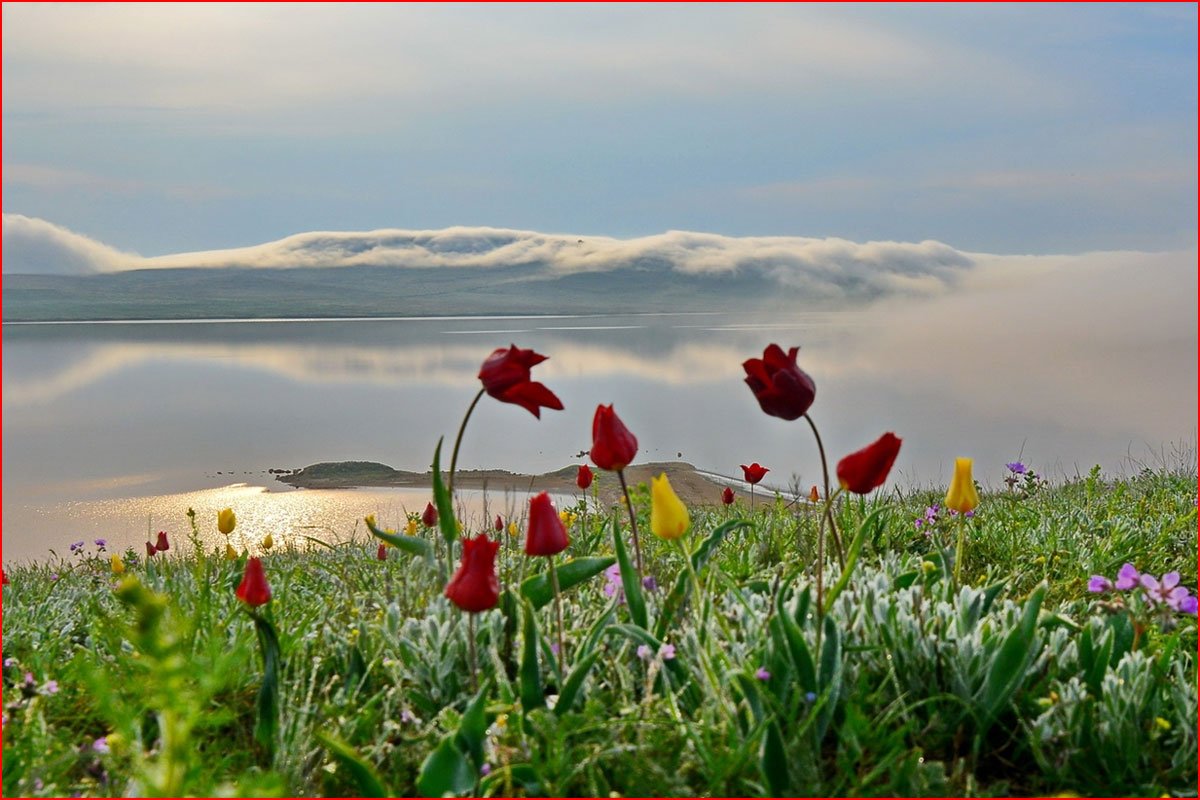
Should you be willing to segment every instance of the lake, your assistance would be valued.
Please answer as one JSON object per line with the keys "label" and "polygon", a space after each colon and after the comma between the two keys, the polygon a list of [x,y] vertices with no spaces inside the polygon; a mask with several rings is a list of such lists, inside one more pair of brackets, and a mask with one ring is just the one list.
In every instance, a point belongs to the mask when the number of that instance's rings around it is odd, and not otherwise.
{"label": "lake", "polygon": [[[166,529],[181,542],[187,529],[186,509],[194,506],[209,533],[217,508],[235,506],[247,542],[271,531],[277,540],[306,535],[340,539],[354,531],[363,513],[376,512],[389,524],[424,506],[429,492],[409,490],[289,491],[267,471],[336,460],[370,460],[420,472],[428,469],[438,436],[451,439],[478,386],[476,372],[492,349],[514,343],[551,356],[533,372],[565,402],[564,412],[545,411],[540,421],[521,408],[484,398],[465,436],[459,467],[541,472],[585,461],[596,403],[611,403],[640,441],[639,460],[684,460],[713,473],[740,477],[739,464],[757,461],[772,469],[765,483],[778,487],[819,483],[820,461],[806,424],[766,417],[743,382],[742,362],[771,342],[801,346],[800,363],[818,385],[812,413],[833,461],[891,429],[905,440],[892,481],[905,486],[944,486],[956,455],[973,456],[979,480],[1000,487],[1006,462],[1019,459],[1055,479],[1085,473],[1095,463],[1110,471],[1135,471],[1139,462],[1193,458],[1197,396],[1194,304],[1191,328],[1145,326],[1111,346],[1102,331],[1023,322],[1016,332],[985,313],[940,314],[932,304],[924,311],[801,312],[767,318],[716,313],[690,314],[264,321],[7,324],[3,327],[3,542],[5,559],[43,558],[77,540],[108,539],[109,548],[144,541],[148,530]],[[492,497],[493,508],[519,500]]]}

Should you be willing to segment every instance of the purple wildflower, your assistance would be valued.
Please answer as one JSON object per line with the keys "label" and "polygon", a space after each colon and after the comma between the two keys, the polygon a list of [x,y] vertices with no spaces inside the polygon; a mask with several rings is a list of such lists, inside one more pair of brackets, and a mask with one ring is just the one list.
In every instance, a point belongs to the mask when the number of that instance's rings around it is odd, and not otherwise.
{"label": "purple wildflower", "polygon": [[922,518],[915,518],[914,523],[915,529],[920,530],[924,521],[926,521]]}
{"label": "purple wildflower", "polygon": [[1187,596],[1181,600],[1175,609],[1181,613],[1190,614],[1196,617],[1198,609],[1198,602],[1196,596]]}
{"label": "purple wildflower", "polygon": [[605,595],[610,598],[616,597],[623,602],[623,586],[621,580],[619,565],[614,564],[605,570],[606,583],[603,589]]}
{"label": "purple wildflower", "polygon": [[1121,590],[1127,590],[1135,587],[1139,581],[1140,575],[1134,566],[1130,563],[1125,563],[1118,572],[1115,588]]}
{"label": "purple wildflower", "polygon": [[1148,574],[1140,575],[1140,584],[1145,591],[1146,598],[1152,604],[1167,603],[1170,592],[1177,587],[1180,580],[1180,574],[1176,572],[1169,572],[1162,576],[1161,581]]}
{"label": "purple wildflower", "polygon": [[1006,464],[1007,469],[1011,472],[1017,475],[1024,475],[1027,471],[1026,465],[1018,461]]}
{"label": "purple wildflower", "polygon": [[99,538],[94,540],[94,544],[99,548],[105,548],[107,544],[107,540],[103,538]]}
{"label": "purple wildflower", "polygon": [[816,701],[817,697],[815,692],[810,691],[805,694],[805,698],[806,702],[811,703]]}
{"label": "purple wildflower", "polygon": [[647,575],[642,580],[642,585],[645,590],[653,592],[657,590],[658,586],[655,578],[651,575]]}
{"label": "purple wildflower", "polygon": [[9,657],[4,659],[3,666],[6,668],[12,667],[17,663],[15,658]]}
{"label": "purple wildflower", "polygon": [[107,737],[103,736],[98,738],[93,742],[92,747],[93,751],[103,754],[106,754],[110,752],[110,748],[107,742]]}
{"label": "purple wildflower", "polygon": [[663,644],[660,649],[659,652],[660,657],[665,661],[674,659],[676,654],[676,649],[674,645],[668,644]]}
{"label": "purple wildflower", "polygon": [[35,682],[34,675],[30,672],[26,672],[24,676],[24,687],[30,688],[34,686]]}
{"label": "purple wildflower", "polygon": [[940,511],[940,505],[935,504],[926,508],[925,515],[925,520],[931,523],[935,522]]}
{"label": "purple wildflower", "polygon": [[766,681],[770,679],[771,675],[769,671],[764,667],[759,667],[755,674],[756,678],[761,681]]}
{"label": "purple wildflower", "polygon": [[555,643],[551,643],[550,648],[552,653],[557,656],[559,653],[559,647],[557,642],[553,642]]}
{"label": "purple wildflower", "polygon": [[643,644],[638,647],[636,651],[637,657],[643,660],[648,660],[652,654],[651,648],[647,645]]}
{"label": "purple wildflower", "polygon": [[43,693],[50,695],[57,694],[59,690],[58,684],[56,680],[48,680],[43,687]]}
{"label": "purple wildflower", "polygon": [[1089,580],[1088,585],[1088,591],[1094,593],[1103,593],[1113,589],[1113,583],[1107,578],[1100,575],[1092,575]]}
{"label": "purple wildflower", "polygon": [[81,540],[70,545],[70,551],[74,553],[82,550],[85,545],[85,542]]}
{"label": "purple wildflower", "polygon": [[400,719],[402,723],[413,723],[417,721],[416,716],[409,709],[405,708],[400,712]]}
{"label": "purple wildflower", "polygon": [[58,573],[51,573],[49,577],[50,581],[55,581],[59,580],[59,576],[60,577]]}
{"label": "purple wildflower", "polygon": [[481,765],[480,770],[481,776],[486,777],[491,773],[492,769],[489,763],[486,762]]}

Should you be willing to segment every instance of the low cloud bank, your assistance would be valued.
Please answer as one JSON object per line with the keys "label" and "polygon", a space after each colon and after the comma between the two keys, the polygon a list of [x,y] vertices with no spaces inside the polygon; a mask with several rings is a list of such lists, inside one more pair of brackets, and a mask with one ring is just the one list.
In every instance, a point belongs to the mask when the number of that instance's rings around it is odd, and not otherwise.
{"label": "low cloud bank", "polygon": [[320,268],[358,266],[472,269],[524,266],[552,277],[634,268],[687,276],[760,275],[791,289],[813,292],[818,297],[877,297],[892,294],[936,294],[954,283],[974,263],[971,256],[939,242],[854,242],[838,238],[768,237],[730,237],[713,234],[675,231],[632,239],[556,234],[483,227],[460,227],[422,231],[391,229],[362,232],[309,232],[250,247],[146,257],[123,252],[40,219],[7,213],[4,217],[4,273],[9,274],[82,274],[156,268]]}

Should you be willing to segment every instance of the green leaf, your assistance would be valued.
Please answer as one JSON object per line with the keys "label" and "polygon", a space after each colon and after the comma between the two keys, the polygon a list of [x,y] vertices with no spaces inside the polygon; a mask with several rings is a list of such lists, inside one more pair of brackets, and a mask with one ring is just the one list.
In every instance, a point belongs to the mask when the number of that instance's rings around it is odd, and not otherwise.
{"label": "green leaf", "polygon": [[1007,636],[992,660],[979,696],[979,707],[982,712],[981,726],[986,730],[1010,701],[1024,679],[1024,674],[1032,654],[1039,612],[1046,592],[1046,584],[1041,584],[1035,589],[1026,602],[1021,621]]}
{"label": "green leaf", "polygon": [[422,538],[379,529],[367,521],[367,526],[370,533],[377,538],[411,555],[432,559],[433,551],[431,543],[427,540]]}
{"label": "green leaf", "polygon": [[486,681],[469,704],[461,719],[455,738],[456,747],[470,755],[476,770],[484,764],[484,745],[486,738],[487,724],[486,707],[487,695],[491,685],[491,681]]}
{"label": "green leaf", "polygon": [[472,768],[467,758],[456,745],[454,735],[449,735],[443,739],[425,760],[421,767],[417,781],[417,793],[423,797],[438,797],[464,795],[470,793],[474,789],[476,772]]}
{"label": "green leaf", "polygon": [[777,625],[791,660],[791,664],[801,688],[805,692],[817,690],[816,668],[809,647],[801,629],[794,619],[783,609],[782,592],[777,600],[776,611],[772,625]]}
{"label": "green leaf", "polygon": [[782,733],[777,722],[773,720],[765,729],[760,755],[760,767],[771,796],[776,797],[788,796],[790,785],[790,780],[788,772],[788,763],[784,746]]}
{"label": "green leaf", "polygon": [[817,720],[817,734],[818,740],[823,738],[833,717],[841,690],[843,667],[841,655],[841,638],[840,631],[832,617],[824,617],[824,639],[820,656],[819,680],[820,690],[825,696],[824,706],[820,711]]}
{"label": "green leaf", "polygon": [[[670,625],[685,602],[691,590],[691,583],[686,569],[678,575],[674,585],[664,601],[655,628],[655,635],[661,638],[665,636]],[[752,527],[752,523],[744,520],[731,520],[715,528],[701,543],[695,552],[690,555],[694,571],[699,574],[728,533],[743,527]]]}
{"label": "green leaf", "polygon": [[854,571],[867,531],[869,527],[882,527],[882,517],[885,507],[878,507],[860,525],[846,558],[846,565],[837,581],[829,591],[825,598],[824,610],[827,615],[832,608],[834,602],[848,583]]}
{"label": "green leaf", "polygon": [[601,653],[601,650],[593,650],[581,659],[573,668],[567,678],[563,683],[554,711],[555,715],[561,716],[570,710],[588,674]]}
{"label": "green leaf", "polygon": [[353,748],[330,734],[318,731],[314,736],[330,753],[339,764],[345,768],[358,788],[358,794],[363,797],[376,798],[384,798],[392,796],[373,769]]}
{"label": "green leaf", "polygon": [[[616,559],[612,557],[591,557],[575,559],[556,566],[560,591],[564,592],[588,580],[614,564]],[[545,572],[526,579],[521,585],[520,594],[530,601],[535,609],[540,609],[553,600],[553,589],[549,574]]]}
{"label": "green leaf", "polygon": [[764,714],[762,699],[756,680],[740,672],[735,672],[733,676],[737,689],[747,704],[755,723],[761,722]]}
{"label": "green leaf", "polygon": [[522,709],[527,713],[536,708],[544,707],[544,696],[540,676],[540,670],[537,653],[538,647],[538,633],[536,625],[535,612],[530,602],[526,599],[523,603],[523,652],[519,675]]}
{"label": "green leaf", "polygon": [[526,796],[535,797],[544,794],[540,776],[532,765],[525,763],[520,763],[500,767],[494,770],[482,781],[480,794],[485,797],[502,796],[511,779],[514,788],[522,788]]}
{"label": "green leaf", "polygon": [[256,701],[257,718],[255,728],[255,739],[273,754],[278,726],[279,689],[278,676],[281,658],[279,641],[274,627],[267,619],[256,613],[252,613],[264,661],[264,670],[263,679]]}
{"label": "green leaf", "polygon": [[614,514],[613,525],[613,534],[614,550],[620,569],[625,599],[630,612],[630,617],[634,624],[644,629],[648,628],[648,618],[640,578],[633,564],[630,559],[621,535],[618,519]]}
{"label": "green leaf", "polygon": [[435,451],[432,467],[432,475],[433,491],[439,526],[444,540],[448,543],[454,542],[458,536],[458,530],[453,508],[453,500],[442,478],[440,467],[440,454],[443,438],[439,438]]}

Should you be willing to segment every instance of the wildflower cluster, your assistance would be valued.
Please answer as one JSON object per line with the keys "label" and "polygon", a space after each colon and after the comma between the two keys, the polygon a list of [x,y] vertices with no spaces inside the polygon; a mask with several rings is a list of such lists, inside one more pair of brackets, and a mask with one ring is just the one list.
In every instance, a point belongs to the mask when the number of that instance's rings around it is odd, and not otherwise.
{"label": "wildflower cluster", "polygon": [[1117,591],[1141,590],[1139,597],[1151,608],[1159,607],[1168,608],[1179,613],[1197,615],[1197,597],[1191,594],[1187,588],[1180,585],[1181,575],[1176,571],[1167,572],[1158,579],[1148,573],[1140,573],[1133,564],[1127,562],[1119,570],[1115,580],[1099,575],[1092,575],[1088,583],[1089,592],[1101,594]]}

